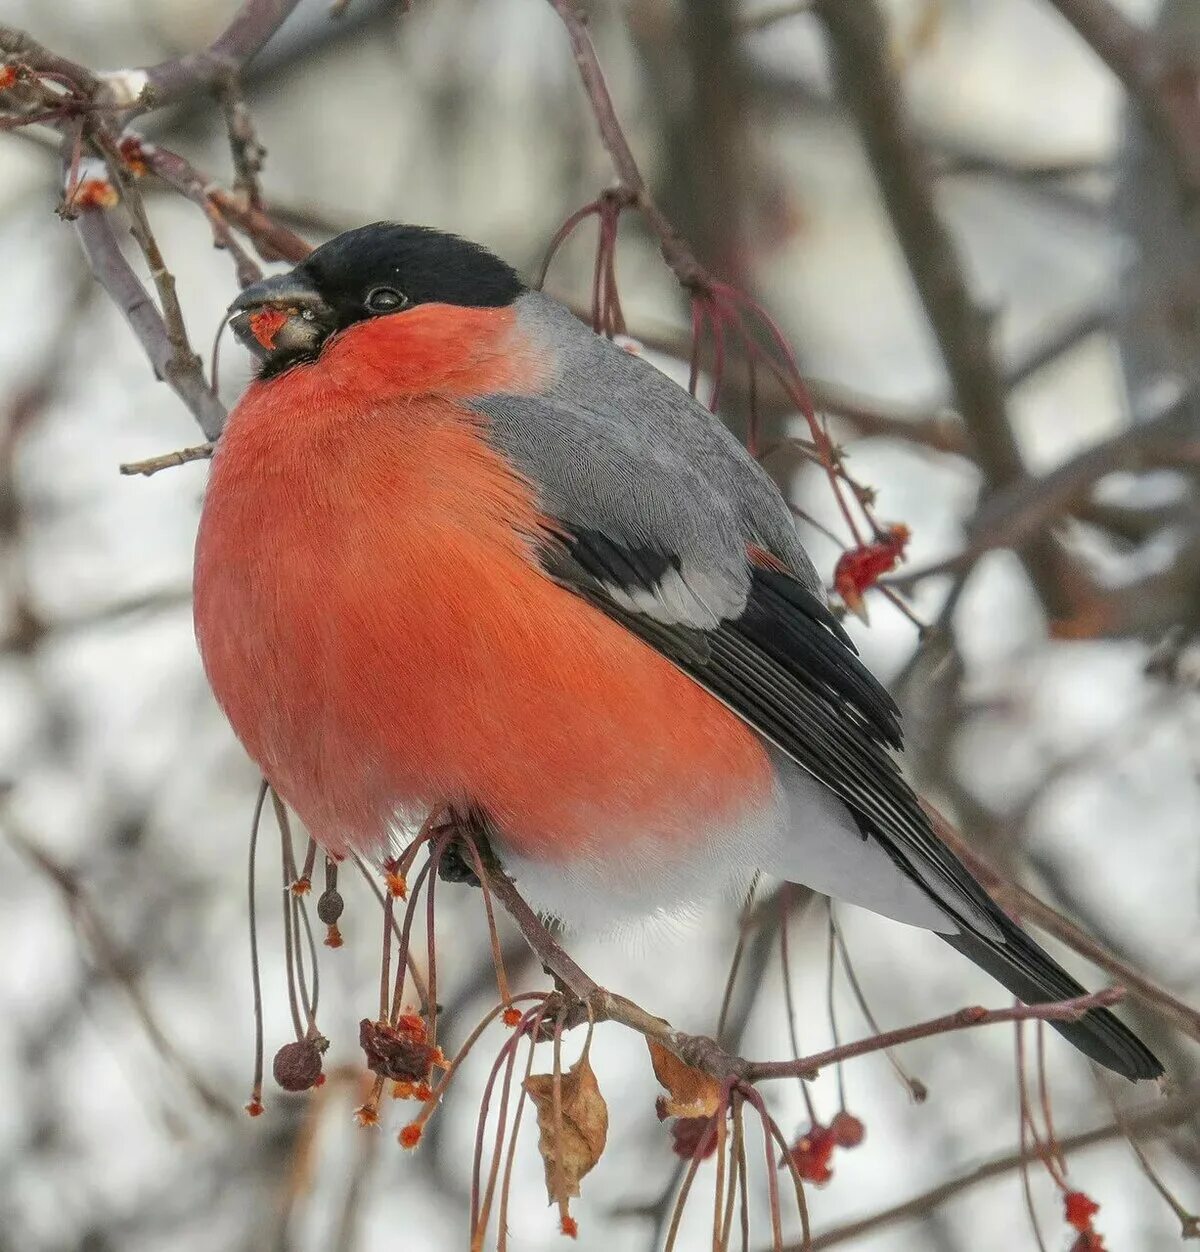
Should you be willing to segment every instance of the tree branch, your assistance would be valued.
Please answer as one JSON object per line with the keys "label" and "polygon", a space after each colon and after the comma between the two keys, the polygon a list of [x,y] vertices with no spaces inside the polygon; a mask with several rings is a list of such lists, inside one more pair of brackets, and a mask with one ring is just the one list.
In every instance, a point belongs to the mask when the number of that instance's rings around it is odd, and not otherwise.
{"label": "tree branch", "polygon": [[984,1025],[1034,1020],[1054,1022],[1069,1022],[1079,1020],[1090,1010],[1112,1006],[1124,999],[1124,988],[1115,987],[1060,1002],[1032,1005],[1020,1004],[1003,1009],[989,1010],[981,1006],[970,1006],[939,1018],[875,1035],[797,1060],[778,1062],[749,1062],[745,1075],[746,1081],[794,1077],[812,1078],[822,1069],[834,1064],[917,1040]]}
{"label": "tree branch", "polygon": [[1195,75],[1184,75],[1185,81],[1174,81],[1173,68],[1159,55],[1150,32],[1134,24],[1108,0],[1048,0],[1116,76],[1145,115],[1171,157],[1177,177],[1194,207],[1200,197],[1200,102]]}
{"label": "tree branch", "polygon": [[[1029,1164],[1038,1164],[1043,1158],[1044,1148],[1032,1147],[1026,1151],[998,1156],[965,1174],[945,1182],[901,1203],[822,1233],[802,1248],[794,1244],[786,1252],[818,1252],[861,1237],[897,1223],[925,1216],[958,1195]],[[1160,1135],[1192,1119],[1200,1110],[1200,1088],[1193,1088],[1169,1099],[1157,1101],[1099,1127],[1056,1139],[1054,1145],[1055,1152],[1067,1155],[1129,1135],[1145,1136]]]}
{"label": "tree branch", "polygon": [[[228,93],[238,71],[255,56],[296,7],[299,0],[248,0],[209,48],[151,66],[99,74],[52,52],[22,31],[0,25],[0,54],[68,86],[46,121],[62,133],[67,185],[74,182],[81,143],[85,138],[105,156],[113,184],[118,187],[160,298],[160,311],[125,259],[110,221],[100,208],[68,206],[93,274],[115,302],[145,350],[159,378],[166,381],[187,405],[209,441],[218,438],[226,412],[205,380],[200,362],[190,347],[171,275],[159,250],[126,157],[97,105],[115,106],[124,120],[171,102],[195,90],[217,87]],[[270,259],[298,259],[310,249],[302,239],[270,220],[251,195],[239,197],[214,187],[176,154],[137,143],[138,152],[156,172],[205,210],[217,241],[234,256],[240,283],[252,281],[258,269],[229,233],[227,220],[248,234]]]}
{"label": "tree branch", "polygon": [[1053,520],[1079,503],[1100,478],[1117,471],[1160,466],[1200,465],[1200,433],[1196,425],[1194,396],[1187,395],[1153,418],[1138,423],[1090,447],[1042,477],[1025,477],[983,500],[968,527],[969,541],[961,551],[940,562],[883,580],[897,589],[908,588],[930,576],[964,570],[985,553],[998,548],[1019,546],[1045,530]]}
{"label": "tree branch", "polygon": [[[990,491],[1025,478],[1024,462],[1007,413],[1006,382],[992,352],[990,315],[977,305],[967,283],[955,242],[938,211],[925,156],[902,108],[903,92],[893,68],[885,22],[874,0],[816,0],[814,8],[828,32],[838,86],[855,118],[883,198],[942,355],[954,395],[954,403],[969,432],[973,453]],[[1049,539],[1038,539],[1025,552],[1025,564],[1043,602],[1054,616],[1067,616],[1061,567],[1063,557]]]}
{"label": "tree branch", "polygon": [[124,258],[107,213],[102,209],[86,208],[79,213],[75,225],[93,274],[113,300],[150,359],[157,377],[168,381],[193,414],[208,440],[216,440],[223,426],[226,414],[224,407],[197,371],[172,371],[175,352],[165,321],[144,287]]}
{"label": "tree branch", "polygon": [[779,1078],[813,1078],[824,1067],[917,1040],[991,1024],[1030,1020],[1076,1021],[1090,1010],[1119,1003],[1125,992],[1118,987],[1060,1002],[1036,1005],[1020,1005],[992,1011],[975,1005],[929,1021],[860,1039],[807,1057],[784,1061],[755,1062],[730,1054],[709,1038],[673,1029],[668,1021],[653,1015],[631,1001],[599,986],[570,957],[517,891],[514,883],[493,863],[486,868],[489,889],[508,911],[544,968],[569,995],[564,1028],[605,1020],[623,1025],[664,1046],[686,1064],[720,1080],[734,1080],[748,1083]]}
{"label": "tree branch", "polygon": [[572,0],[548,0],[566,28],[573,54],[605,148],[610,156],[628,202],[638,208],[657,240],[664,259],[686,290],[703,292],[710,288],[711,277],[653,200],[620,123],[587,26],[587,19]]}
{"label": "tree branch", "polygon": [[1022,918],[1050,934],[1115,978],[1131,997],[1194,1039],[1200,1042],[1200,1013],[1156,984],[1147,976],[1119,958],[1068,919],[1021,886],[1001,874],[972,847],[955,827],[933,805],[923,801],[923,805],[938,835],[968,867],[972,873],[998,902],[1009,907]]}
{"label": "tree branch", "polygon": [[178,1073],[209,1110],[226,1118],[234,1116],[234,1109],[225,1098],[214,1090],[170,1039],[154,1014],[139,982],[133,961],[123,953],[108,927],[84,891],[77,875],[31,839],[8,818],[4,823],[4,833],[13,846],[58,892],[69,915],[92,949],[96,964],[125,994],[147,1037],[164,1062]]}
{"label": "tree branch", "polygon": [[158,108],[198,89],[219,86],[241,70],[267,43],[299,4],[299,0],[246,0],[225,29],[206,49],[138,69],[121,71],[104,77],[114,94],[123,90],[126,98],[115,97],[113,102],[130,106],[129,118],[152,108]]}

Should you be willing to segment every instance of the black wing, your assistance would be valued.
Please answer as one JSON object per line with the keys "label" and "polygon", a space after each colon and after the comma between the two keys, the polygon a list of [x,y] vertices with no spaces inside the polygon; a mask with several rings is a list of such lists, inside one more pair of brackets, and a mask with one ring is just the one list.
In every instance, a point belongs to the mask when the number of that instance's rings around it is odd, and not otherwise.
{"label": "black wing", "polygon": [[[1006,916],[935,832],[891,752],[902,747],[899,713],[891,697],[860,662],[851,641],[822,600],[784,570],[751,563],[748,591],[741,613],[711,629],[673,624],[632,607],[628,595],[613,595],[614,587],[651,594],[667,568],[678,568],[670,554],[623,546],[595,530],[565,531],[562,543],[545,553],[546,568],[556,578],[653,646],[842,800],[865,833],[874,837],[898,866],[956,920],[962,933],[942,936],[1029,1004],[1083,996],[1086,991]],[[1157,1059],[1107,1010],[1092,1010],[1082,1020],[1056,1027],[1085,1054],[1129,1078],[1155,1077],[1163,1071]]]}

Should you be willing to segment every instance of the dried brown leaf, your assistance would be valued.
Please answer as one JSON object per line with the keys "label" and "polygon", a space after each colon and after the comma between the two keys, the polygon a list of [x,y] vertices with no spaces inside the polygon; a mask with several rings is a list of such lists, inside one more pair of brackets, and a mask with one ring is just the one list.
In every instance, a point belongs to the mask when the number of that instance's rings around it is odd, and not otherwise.
{"label": "dried brown leaf", "polygon": [[539,1148],[544,1163],[547,1191],[551,1202],[565,1205],[567,1200],[580,1194],[579,1182],[597,1163],[606,1145],[608,1122],[607,1107],[585,1054],[561,1079],[561,1117],[555,1117],[554,1074],[533,1074],[524,1082],[525,1089],[536,1108],[540,1133]]}
{"label": "dried brown leaf", "polygon": [[670,1094],[663,1104],[665,1115],[686,1118],[710,1118],[718,1109],[721,1097],[720,1083],[709,1075],[687,1065],[663,1046],[651,1040],[647,1040],[654,1071],[659,1082]]}

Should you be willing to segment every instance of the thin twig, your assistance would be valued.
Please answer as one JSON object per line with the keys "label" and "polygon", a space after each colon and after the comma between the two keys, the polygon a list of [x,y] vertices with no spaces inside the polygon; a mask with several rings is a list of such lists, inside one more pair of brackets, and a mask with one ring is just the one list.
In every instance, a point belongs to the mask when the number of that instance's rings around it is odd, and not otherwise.
{"label": "thin twig", "polygon": [[604,145],[610,156],[628,202],[637,207],[657,240],[664,259],[686,290],[699,292],[708,291],[712,279],[653,200],[620,123],[587,26],[587,19],[572,0],[548,0],[564,25],[571,43],[572,51]]}
{"label": "thin twig", "polygon": [[176,354],[165,323],[148,293],[123,256],[108,214],[104,210],[84,209],[75,220],[76,229],[95,277],[108,293],[142,345],[159,378],[167,380],[195,417],[206,437],[211,441],[218,437],[226,417],[224,406],[197,372],[187,371],[172,376],[170,365]]}
{"label": "thin twig", "polygon": [[1004,1009],[988,1010],[980,1006],[971,1006],[936,1019],[872,1036],[795,1061],[747,1063],[744,1075],[747,1081],[790,1077],[815,1073],[826,1066],[916,1040],[983,1025],[1031,1020],[1058,1021],[1076,1021],[1091,1009],[1112,1006],[1124,997],[1122,988],[1109,988],[1099,992],[1050,1004],[1028,1005],[1020,1004]]}
{"label": "thin twig", "polygon": [[[828,34],[838,86],[855,118],[899,242],[939,346],[954,395],[954,401],[970,435],[973,454],[991,490],[1025,478],[1025,465],[1008,413],[1005,380],[993,350],[991,316],[973,297],[956,245],[938,210],[927,159],[905,112],[901,87],[891,56],[887,26],[875,0],[816,0],[815,9]],[[1034,542],[1025,551],[1026,566],[1043,602],[1054,617],[1068,617],[1062,574],[1063,554],[1047,539]]]}
{"label": "thin twig", "polygon": [[[1036,1154],[1015,1152],[1001,1155],[956,1178],[948,1180],[901,1203],[827,1231],[811,1240],[811,1252],[822,1252],[830,1247],[853,1241],[897,1223],[924,1217],[951,1199],[988,1181],[1012,1173],[1024,1162],[1037,1161]],[[1189,1122],[1200,1110],[1200,1086],[1165,1100],[1157,1100],[1124,1117],[1122,1122],[1113,1121],[1096,1128],[1064,1137],[1059,1142],[1060,1152],[1067,1155],[1132,1134],[1146,1137],[1163,1134],[1176,1126]],[[800,1252],[800,1245],[794,1245],[787,1252]]]}
{"label": "thin twig", "polygon": [[92,949],[97,965],[125,993],[147,1037],[164,1061],[181,1075],[203,1104],[212,1112],[231,1118],[236,1111],[226,1099],[213,1090],[171,1041],[153,1013],[134,972],[136,964],[122,952],[108,927],[83,889],[77,875],[21,831],[9,819],[4,822],[5,834],[14,847],[57,889],[69,914]]}
{"label": "thin twig", "polygon": [[165,469],[175,467],[198,460],[210,458],[215,450],[215,444],[211,442],[185,448],[135,462],[122,463],[119,468],[122,475],[140,475],[149,477]]}
{"label": "thin twig", "polygon": [[1013,909],[1022,919],[1039,927],[1118,980],[1131,999],[1144,1005],[1195,1040],[1200,1041],[1200,1012],[1159,986],[1146,975],[1118,957],[1068,919],[1021,886],[1002,875],[965,840],[956,827],[928,802],[922,802],[938,835],[967,866],[972,873],[998,902]]}

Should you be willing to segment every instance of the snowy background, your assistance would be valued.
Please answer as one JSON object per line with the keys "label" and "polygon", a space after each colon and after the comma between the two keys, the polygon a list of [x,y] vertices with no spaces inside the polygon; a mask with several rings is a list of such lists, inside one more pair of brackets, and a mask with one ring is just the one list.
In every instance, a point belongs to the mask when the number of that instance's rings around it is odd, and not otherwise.
{"label": "snowy background", "polygon": [[[0,1251],[465,1248],[466,1198],[479,1092],[503,1032],[488,1036],[415,1155],[395,1146],[404,1111],[386,1106],[383,1133],[356,1129],[350,1113],[362,1097],[356,1022],[373,1011],[379,916],[364,884],[345,873],[347,947],[324,958],[322,995],[332,1080],[311,1100],[268,1089],[263,1118],[223,1113],[200,1090],[236,1111],[248,1093],[253,1034],[246,935],[245,846],[257,779],[209,697],[191,636],[190,554],[207,467],[201,462],[140,480],[119,477],[117,464],[199,442],[189,413],[153,376],[118,314],[88,283],[73,230],[53,215],[59,181],[54,150],[31,135],[0,135],[0,983]],[[1112,476],[1094,496],[1131,534],[1068,521],[1061,532],[1108,587],[1136,586],[1137,622],[1055,634],[1012,553],[985,556],[957,600],[951,659],[917,666],[905,692],[913,770],[991,856],[1186,1001],[1200,996],[1200,705],[1187,675],[1147,676],[1147,659],[1174,626],[1200,623],[1196,506],[1185,480],[1161,473]],[[1120,89],[1095,56],[1041,0],[896,0],[893,53],[917,128],[938,163],[937,191],[1009,369],[1081,319],[1099,326],[1011,390],[1011,413],[1030,471],[1044,473],[1131,420],[1114,323],[1142,365],[1136,388],[1189,386],[1186,323],[1180,361],[1167,360],[1138,308],[1173,277],[1200,290],[1200,253],[1142,179],[1121,181],[1134,162]],[[436,224],[482,240],[530,273],[559,222],[611,180],[558,22],[537,0],[424,0],[408,15],[378,0],[358,0],[332,29],[322,2],[304,3],[248,79],[247,94],[267,156],[267,200],[309,239],[382,217]],[[741,35],[749,114],[743,206],[748,278],[793,338],[806,374],[880,411],[918,419],[949,412],[943,368],[852,127],[833,98],[820,27],[804,14]],[[1012,1032],[996,1027],[912,1045],[902,1057],[931,1093],[916,1107],[880,1056],[846,1066],[848,1104],[867,1124],[867,1140],[809,1200],[817,1233],[885,1208],[1017,1146]],[[611,1115],[610,1146],[576,1203],[581,1249],[648,1249],[675,1167],[642,1040],[605,1025],[592,1052]],[[669,3],[640,0],[595,7],[596,35],[630,139],[663,203],[689,234],[705,225],[672,137],[694,100]],[[94,68],[144,63],[207,43],[234,9],[226,0],[0,0],[0,17]],[[712,1030],[737,926],[729,907],[622,944],[575,941],[571,950],[593,977],[690,1030]],[[1003,1006],[1005,993],[932,938],[846,908],[838,918],[880,1025],[899,1026],[976,1001]],[[911,526],[913,569],[956,552],[981,484],[970,461],[892,438],[848,442],[854,474],[879,488],[879,515]],[[892,1223],[853,1244],[872,1251],[1035,1248],[1015,1171],[917,1219]],[[1111,1249],[1144,1252],[1178,1245],[1178,1224],[1119,1139],[1071,1158],[1071,1180],[1103,1203],[1099,1224]],[[235,285],[195,206],[147,185],[148,204],[198,346],[210,343]],[[453,1041],[494,1003],[477,894],[443,887],[439,978]],[[626,223],[618,267],[632,333],[684,332],[687,310],[650,242]],[[791,931],[801,1042],[810,1051],[829,1044],[822,907]],[[530,1123],[519,1151],[510,1218],[512,1248],[560,1247]],[[1050,1035],[1048,1054],[1059,1133],[1106,1124],[1113,1114],[1086,1064]],[[228,181],[228,153],[217,112],[201,100],[145,127]],[[266,853],[260,873],[268,1052],[288,1038],[274,864]],[[741,1051],[763,1059],[788,1055],[778,956],[765,952]],[[912,623],[873,596],[871,628],[853,631],[877,673],[900,675],[919,646]],[[1148,1148],[1167,1181],[1199,1205],[1200,1135],[1194,1122]],[[1186,1091],[1197,1082],[1198,1050],[1133,1005],[1128,1009]],[[551,271],[553,293],[586,300],[591,245],[584,230]],[[709,1246],[712,1164],[703,1167],[678,1246]],[[1053,1187],[1037,1168],[1032,1181],[1049,1248],[1070,1244]],[[88,901],[76,909],[23,849],[32,844],[69,871]],[[786,1135],[807,1123],[798,1089],[778,1083],[768,1095]],[[834,523],[823,484],[801,477],[786,484],[807,509]],[[226,343],[221,390],[231,402],[248,377],[248,362]],[[913,608],[935,620],[949,588],[937,577],[918,586]],[[837,995],[843,1035],[868,1031],[843,985]],[[806,527],[817,568],[830,578],[837,549]],[[832,1073],[814,1086],[819,1114],[831,1116],[838,1099]],[[173,1066],[146,1034],[148,1012],[182,1060]],[[1130,1107],[1153,1106],[1153,1090],[1115,1091]],[[94,914],[117,949],[106,956],[90,925]],[[1169,42],[1187,55],[1186,15]],[[1070,957],[1092,986],[1104,977]],[[539,986],[527,961],[516,983]],[[1150,22],[1154,4],[1126,6]]]}

